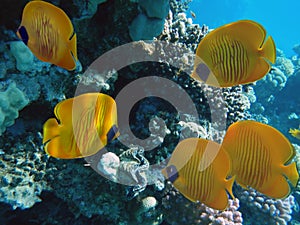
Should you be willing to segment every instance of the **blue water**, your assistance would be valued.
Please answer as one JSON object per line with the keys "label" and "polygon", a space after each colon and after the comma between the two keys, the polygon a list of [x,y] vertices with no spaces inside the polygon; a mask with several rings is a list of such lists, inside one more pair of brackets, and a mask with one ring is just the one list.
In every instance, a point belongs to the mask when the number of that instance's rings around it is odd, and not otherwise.
{"label": "blue water", "polygon": [[249,19],[254,20],[262,24],[266,29],[268,34],[274,38],[277,48],[282,49],[287,57],[294,55],[294,53],[292,49],[294,45],[300,43],[300,0],[290,0],[286,1],[278,0],[193,0],[190,4],[190,8],[196,15],[196,19],[194,19],[194,23],[205,24],[211,28],[215,28],[224,24],[242,19]]}

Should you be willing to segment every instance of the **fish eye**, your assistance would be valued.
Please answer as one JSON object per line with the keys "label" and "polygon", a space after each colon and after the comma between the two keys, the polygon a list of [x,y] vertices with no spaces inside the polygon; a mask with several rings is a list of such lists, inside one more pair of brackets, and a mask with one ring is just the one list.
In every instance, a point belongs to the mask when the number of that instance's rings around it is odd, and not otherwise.
{"label": "fish eye", "polygon": [[207,80],[210,73],[210,70],[206,64],[202,63],[200,63],[196,68],[196,72],[197,74],[201,79],[202,80],[205,82]]}
{"label": "fish eye", "polygon": [[18,30],[19,33],[21,37],[23,42],[27,45],[28,43],[29,38],[26,28],[23,26],[21,26]]}
{"label": "fish eye", "polygon": [[168,178],[172,183],[177,179],[179,175],[178,176],[178,172],[175,166],[173,165],[169,165],[171,166],[166,167],[166,170]]}

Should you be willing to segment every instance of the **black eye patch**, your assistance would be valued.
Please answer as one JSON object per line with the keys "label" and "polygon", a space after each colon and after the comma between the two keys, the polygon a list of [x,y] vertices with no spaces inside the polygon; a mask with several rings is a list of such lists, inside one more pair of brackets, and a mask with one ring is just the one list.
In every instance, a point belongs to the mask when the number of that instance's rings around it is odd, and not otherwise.
{"label": "black eye patch", "polygon": [[27,45],[28,43],[29,38],[26,28],[23,26],[21,26],[18,30],[19,33],[21,37],[23,42]]}
{"label": "black eye patch", "polygon": [[197,75],[205,82],[206,82],[210,73],[210,69],[203,63],[201,63],[197,66],[196,71]]}
{"label": "black eye patch", "polygon": [[173,165],[169,165],[171,166],[166,167],[166,170],[168,178],[172,183],[179,177],[178,172],[175,166]]}
{"label": "black eye patch", "polygon": [[112,140],[115,136],[118,131],[118,129],[116,125],[113,125],[110,129],[107,134],[107,143],[111,142]]}

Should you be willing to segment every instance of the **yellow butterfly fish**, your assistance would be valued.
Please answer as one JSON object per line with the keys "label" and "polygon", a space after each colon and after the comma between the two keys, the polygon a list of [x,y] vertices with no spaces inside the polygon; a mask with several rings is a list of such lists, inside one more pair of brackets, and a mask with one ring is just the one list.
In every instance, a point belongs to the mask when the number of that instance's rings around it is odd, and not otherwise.
{"label": "yellow butterfly fish", "polygon": [[258,80],[265,76],[270,71],[271,67],[270,62],[275,64],[276,56],[276,51],[275,44],[271,36],[266,38],[266,31],[262,25],[250,20],[241,20],[220,27],[207,34],[200,42],[197,48],[194,66],[194,70],[191,76],[195,79],[205,82],[207,84],[218,87],[229,87],[237,85],[250,83]]}
{"label": "yellow butterfly fish", "polygon": [[[289,132],[292,136],[300,140],[300,130],[298,129],[290,129]],[[300,126],[299,127],[300,129]]]}
{"label": "yellow butterfly fish", "polygon": [[249,186],[266,195],[272,198],[285,198],[290,194],[291,190],[290,186],[286,179],[288,179],[293,187],[296,187],[299,177],[295,162],[291,162],[295,155],[295,150],[286,137],[277,130],[271,126],[254,121],[240,121],[233,124],[228,128],[223,141],[222,146],[229,155],[231,163],[231,170],[230,174],[235,176],[237,181],[241,186],[245,187]]}
{"label": "yellow butterfly fish", "polygon": [[54,110],[56,118],[51,118],[46,121],[43,128],[43,142],[46,153],[56,158],[67,159],[79,158],[89,156],[96,153],[119,135],[117,124],[117,110],[115,101],[110,96],[100,93],[88,93],[65,100],[57,104]]}
{"label": "yellow butterfly fish", "polygon": [[230,171],[230,161],[228,155],[222,147],[218,143],[198,138],[189,138],[182,141],[178,144],[173,152],[166,168],[162,170],[163,175],[173,183],[174,187],[188,199],[194,202],[199,201],[214,209],[223,210],[228,206],[228,197],[227,192],[234,198],[232,191],[232,186],[234,182],[234,178],[226,179]]}
{"label": "yellow butterfly fish", "polygon": [[17,32],[18,37],[24,42],[38,59],[45,62],[49,62],[65,69],[72,70],[76,68],[77,55],[76,36],[73,26],[70,20],[63,10],[49,3],[43,1],[39,1],[31,1],[27,3],[23,11],[21,24]]}

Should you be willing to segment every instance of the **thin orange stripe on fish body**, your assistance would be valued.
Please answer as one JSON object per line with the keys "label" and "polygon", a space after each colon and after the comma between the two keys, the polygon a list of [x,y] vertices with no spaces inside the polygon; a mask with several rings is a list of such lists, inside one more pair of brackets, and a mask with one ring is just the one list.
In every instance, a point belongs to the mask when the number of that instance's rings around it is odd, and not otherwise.
{"label": "thin orange stripe on fish body", "polygon": [[[235,178],[227,179],[230,168],[229,159],[227,154],[221,146],[215,142],[197,138],[190,138],[182,141],[177,145],[168,163],[167,167],[162,170],[163,175],[173,183],[173,184],[185,197],[194,202],[200,201],[210,207],[222,210],[226,208],[228,203],[227,191],[233,196],[232,191],[232,186]],[[211,153],[216,153],[215,157],[211,157]],[[203,164],[208,166],[202,169]]]}
{"label": "thin orange stripe on fish body", "polygon": [[250,186],[262,193],[273,198],[282,198],[286,197],[290,194],[291,189],[287,180],[288,179],[292,186],[296,186],[298,181],[299,177],[295,162],[291,163],[290,162],[295,155],[295,150],[287,138],[274,128],[265,124],[253,121],[239,121],[230,126],[227,131],[223,141],[222,146],[229,155],[232,167],[230,174],[236,177],[236,181],[243,186]]}
{"label": "thin orange stripe on fish body", "polygon": [[241,82],[243,77],[245,77],[245,73],[249,66],[248,62],[246,49],[244,49],[240,42],[236,40],[231,40],[229,35],[223,35],[218,37],[212,42],[210,42],[212,46],[209,48],[210,50],[212,65],[212,69],[213,73],[218,74],[222,74],[222,82],[225,83],[232,84],[236,83]]}
{"label": "thin orange stripe on fish body", "polygon": [[[48,17],[42,9],[38,9],[33,12],[32,28],[36,33],[36,38],[35,45],[33,49],[33,52],[43,58],[43,61],[48,61],[52,59],[53,58],[57,57],[58,39],[58,31],[51,22],[50,18]],[[37,48],[37,52],[35,52],[36,50]]]}

